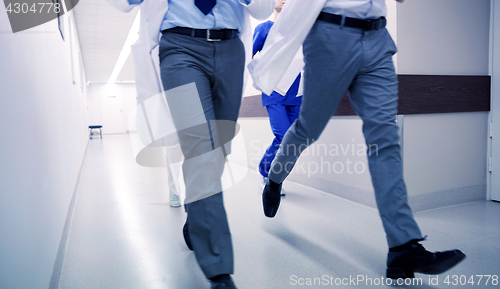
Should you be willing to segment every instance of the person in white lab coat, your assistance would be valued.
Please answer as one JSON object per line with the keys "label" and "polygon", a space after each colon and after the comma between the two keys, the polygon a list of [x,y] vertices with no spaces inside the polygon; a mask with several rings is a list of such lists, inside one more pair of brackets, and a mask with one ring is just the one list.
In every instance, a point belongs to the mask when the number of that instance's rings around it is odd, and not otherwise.
{"label": "person in white lab coat", "polygon": [[[220,180],[229,148],[223,140],[225,131],[233,132],[241,102],[246,58],[250,60],[251,50],[244,49],[244,42],[251,46],[251,35],[249,14],[258,19],[265,19],[273,12],[274,0],[153,0],[106,0],[123,11],[130,11],[136,4],[141,6],[141,24],[138,41],[132,48],[136,72],[136,86],[140,97],[146,97],[166,91],[168,105],[176,128],[184,158],[183,171],[186,187],[186,208],[188,215],[184,230],[186,243],[194,252],[199,265],[205,275],[211,281],[211,288],[236,288],[230,276],[234,269],[232,242],[223,202]],[[197,97],[193,99],[191,94],[179,97],[168,97],[169,91],[190,90],[194,82]],[[205,124],[186,126],[193,118],[199,119],[200,113]],[[218,121],[234,123],[221,131]],[[157,54],[151,51],[159,45],[159,67]],[[219,149],[223,153],[217,156]]]}
{"label": "person in white lab coat", "polygon": [[431,253],[418,243],[424,240],[407,201],[407,193],[403,175],[398,128],[396,122],[398,91],[398,83],[392,59],[396,47],[386,29],[386,0],[289,0],[282,13],[270,32],[264,50],[250,64],[255,85],[262,91],[270,93],[287,68],[287,63],[303,43],[304,61],[304,93],[302,106],[299,117],[285,135],[280,150],[272,164],[263,194],[263,205],[265,216],[273,218],[279,209],[281,184],[291,171],[301,152],[309,145],[318,139],[333,113],[348,89],[353,108],[363,121],[363,131],[367,146],[372,150],[368,152],[369,167],[378,209],[385,231],[389,249],[386,274],[388,278],[414,278],[414,273],[439,274],[453,267],[466,257],[460,250]]}

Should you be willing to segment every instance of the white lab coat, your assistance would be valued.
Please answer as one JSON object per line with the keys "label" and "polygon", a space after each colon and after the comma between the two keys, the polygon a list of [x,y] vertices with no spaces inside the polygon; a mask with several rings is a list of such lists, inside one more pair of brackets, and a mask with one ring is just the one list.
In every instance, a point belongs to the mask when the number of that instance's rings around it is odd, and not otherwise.
{"label": "white lab coat", "polygon": [[284,6],[280,15],[270,30],[262,51],[249,63],[248,67],[253,79],[255,88],[269,95],[279,86],[281,81],[288,75],[297,75],[303,67],[296,65],[293,61],[306,37],[316,20],[327,0],[288,0]]}
{"label": "white lab coat", "polygon": [[[130,134],[130,138],[136,161],[140,165],[151,167],[158,167],[170,165],[175,165],[176,160],[166,162],[165,156],[166,152],[165,146],[176,147],[178,140],[171,136],[176,133],[172,118],[161,83],[158,50],[160,37],[160,28],[168,9],[168,0],[145,0],[139,5],[130,5],[127,0],[105,0],[112,6],[123,12],[130,12],[135,6],[140,6],[140,22],[139,39],[131,48],[134,63],[138,101],[138,106],[129,114],[129,122],[131,127],[136,127],[137,131]],[[245,6],[245,16],[243,30],[239,35],[245,46],[247,63],[251,60],[252,44],[252,34],[250,22],[250,16],[262,20],[270,16],[274,9],[275,0],[252,0],[250,4]],[[198,122],[207,122],[204,117]],[[174,93],[175,88],[169,92]],[[245,70],[246,76],[249,71]],[[190,86],[196,90],[195,86]],[[177,181],[179,178],[174,176]]]}
{"label": "white lab coat", "polygon": [[[131,48],[131,52],[134,60],[134,64],[136,79],[136,84],[139,101],[146,98],[163,92],[161,81],[159,74],[158,53],[153,53],[153,51],[159,44],[161,25],[168,9],[168,0],[145,0],[140,4],[140,22],[139,39]],[[247,64],[251,59],[251,38],[252,34],[249,15],[260,20],[264,20],[270,16],[274,9],[275,4],[275,0],[252,0],[250,4],[245,5],[245,15],[243,31],[239,34],[246,48]],[[105,0],[114,7],[123,12],[130,12],[136,5],[130,5],[127,0]]]}

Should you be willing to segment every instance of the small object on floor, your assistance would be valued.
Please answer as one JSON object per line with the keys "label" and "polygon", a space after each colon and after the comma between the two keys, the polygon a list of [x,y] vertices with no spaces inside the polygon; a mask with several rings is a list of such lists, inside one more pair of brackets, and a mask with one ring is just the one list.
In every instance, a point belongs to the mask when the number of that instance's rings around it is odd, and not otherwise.
{"label": "small object on floor", "polygon": [[171,191],[169,193],[169,203],[171,207],[179,207],[181,206],[180,199],[179,195],[176,194]]}
{"label": "small object on floor", "polygon": [[229,275],[225,274],[223,275],[219,275],[215,277],[210,279],[211,285],[211,289],[236,289],[236,287],[232,279]]}
{"label": "small object on floor", "polygon": [[453,250],[441,252],[428,252],[425,248],[415,240],[403,245],[395,248],[391,248],[388,254],[387,265],[387,278],[395,279],[402,278],[414,278],[414,272],[426,274],[440,274],[450,269],[462,261],[467,256],[459,250]]}
{"label": "small object on floor", "polygon": [[90,125],[89,128],[90,135],[89,138],[92,139],[93,131],[92,133],[93,129],[99,129],[100,138],[102,139],[102,125]]}

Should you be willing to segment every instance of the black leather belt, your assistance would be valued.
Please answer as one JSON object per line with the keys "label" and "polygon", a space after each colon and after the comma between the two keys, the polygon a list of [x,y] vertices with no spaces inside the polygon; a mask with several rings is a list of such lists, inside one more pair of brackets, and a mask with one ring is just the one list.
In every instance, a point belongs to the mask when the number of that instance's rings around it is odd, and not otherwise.
{"label": "black leather belt", "polygon": [[173,27],[175,28],[167,29],[162,31],[163,33],[168,32],[179,34],[187,35],[192,37],[203,38],[209,41],[215,41],[228,40],[234,38],[238,36],[238,30],[234,29],[196,29],[184,27]]}
{"label": "black leather belt", "polygon": [[[372,20],[368,19],[359,19],[355,18],[345,17],[344,26],[353,28],[357,28],[362,29],[366,31],[373,30],[377,30],[381,29],[385,27],[387,22],[385,17],[380,17],[382,18]],[[341,25],[343,16],[329,13],[325,12],[321,12],[317,19],[323,21],[339,25]]]}

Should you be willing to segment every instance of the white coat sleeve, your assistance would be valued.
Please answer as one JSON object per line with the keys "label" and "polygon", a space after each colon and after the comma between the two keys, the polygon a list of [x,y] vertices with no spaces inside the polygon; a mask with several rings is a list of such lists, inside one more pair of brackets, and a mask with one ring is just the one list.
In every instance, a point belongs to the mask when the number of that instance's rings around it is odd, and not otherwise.
{"label": "white coat sleeve", "polygon": [[244,1],[240,0],[240,3],[244,5],[249,13],[249,15],[258,20],[265,20],[273,13],[276,2],[275,0],[251,0],[251,1],[248,5],[244,4]]}
{"label": "white coat sleeve", "polygon": [[[274,90],[280,94],[285,95],[290,87],[294,82],[298,75],[303,69],[304,66],[302,49],[299,49],[290,64],[288,68],[279,82],[276,86]],[[301,82],[303,81],[303,77],[301,77]],[[300,92],[299,95],[303,95]]]}
{"label": "white coat sleeve", "polygon": [[122,12],[128,13],[129,12],[135,7],[139,5],[132,5],[126,0],[107,0],[105,1],[116,9]]}
{"label": "white coat sleeve", "polygon": [[265,43],[263,50],[252,60],[248,66],[253,79],[255,88],[269,95],[270,95],[284,75],[313,25],[327,0],[288,0],[276,22],[271,29]]}

